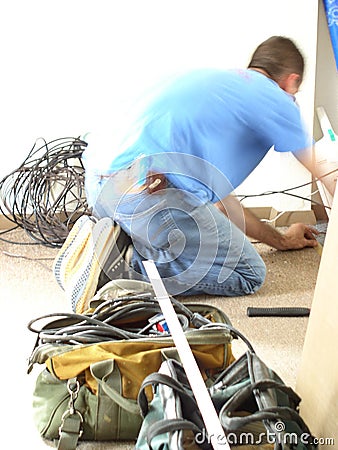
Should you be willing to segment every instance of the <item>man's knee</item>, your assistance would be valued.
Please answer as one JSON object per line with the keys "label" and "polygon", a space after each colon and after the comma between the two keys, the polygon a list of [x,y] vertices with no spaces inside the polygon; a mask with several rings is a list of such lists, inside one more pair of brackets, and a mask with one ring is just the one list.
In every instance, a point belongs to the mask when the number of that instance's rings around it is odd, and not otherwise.
{"label": "man's knee", "polygon": [[257,292],[262,286],[264,284],[266,277],[266,267],[263,261],[259,265],[254,268],[254,272],[255,276],[248,279],[249,284],[251,284],[251,288],[252,292],[251,293]]}

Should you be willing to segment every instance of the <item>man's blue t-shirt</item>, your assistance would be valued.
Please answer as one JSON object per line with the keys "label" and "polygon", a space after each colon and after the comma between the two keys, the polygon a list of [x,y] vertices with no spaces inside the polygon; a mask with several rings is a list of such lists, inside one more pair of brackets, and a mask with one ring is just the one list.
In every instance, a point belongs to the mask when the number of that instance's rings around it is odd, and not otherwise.
{"label": "man's blue t-shirt", "polygon": [[226,196],[243,182],[263,158],[271,147],[280,152],[302,150],[310,145],[310,139],[304,128],[298,107],[291,96],[281,89],[275,82],[259,72],[251,70],[220,70],[203,69],[192,71],[178,78],[164,88],[150,103],[139,118],[137,135],[129,147],[121,154],[113,160],[108,172],[112,173],[126,167],[139,156],[146,156],[146,170],[159,171],[166,174],[167,178],[176,186],[194,194],[202,201],[216,201]]}

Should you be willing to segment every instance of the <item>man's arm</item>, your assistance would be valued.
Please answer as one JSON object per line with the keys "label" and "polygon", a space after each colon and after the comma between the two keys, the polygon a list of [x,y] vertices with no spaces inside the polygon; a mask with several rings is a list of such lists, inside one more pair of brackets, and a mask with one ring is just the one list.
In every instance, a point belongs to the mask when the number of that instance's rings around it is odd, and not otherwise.
{"label": "man's arm", "polygon": [[314,236],[319,233],[313,228],[301,223],[291,225],[283,235],[275,228],[260,220],[250,211],[242,206],[236,197],[230,195],[216,204],[215,204],[223,213],[227,215],[232,222],[244,232],[247,236],[271,246],[279,250],[283,250],[300,249],[306,247],[314,247],[318,244]]}
{"label": "man's arm", "polygon": [[335,191],[338,173],[338,171],[327,175],[329,172],[333,171],[338,168],[338,163],[321,162],[316,160],[315,155],[314,149],[310,146],[309,148],[299,151],[293,153],[297,160],[307,169],[311,172],[314,177],[320,179],[330,194],[333,196]]}

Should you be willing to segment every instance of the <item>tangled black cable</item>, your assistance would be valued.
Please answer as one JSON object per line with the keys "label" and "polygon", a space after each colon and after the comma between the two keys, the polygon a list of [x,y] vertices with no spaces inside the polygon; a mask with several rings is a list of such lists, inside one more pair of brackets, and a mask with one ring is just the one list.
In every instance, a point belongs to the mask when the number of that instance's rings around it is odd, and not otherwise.
{"label": "tangled black cable", "polygon": [[6,218],[25,230],[32,238],[40,243],[54,247],[61,247],[73,224],[80,215],[89,214],[84,188],[84,168],[82,163],[81,156],[87,144],[78,138],[66,137],[47,142],[43,139],[43,146],[37,147],[36,141],[26,158],[20,166],[0,181],[0,211]]}

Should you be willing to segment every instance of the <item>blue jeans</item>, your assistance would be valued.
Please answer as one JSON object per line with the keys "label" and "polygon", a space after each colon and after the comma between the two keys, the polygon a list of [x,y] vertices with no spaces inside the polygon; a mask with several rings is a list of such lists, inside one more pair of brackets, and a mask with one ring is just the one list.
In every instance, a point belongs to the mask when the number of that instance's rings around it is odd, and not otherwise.
{"label": "blue jeans", "polygon": [[172,295],[187,295],[206,294],[226,296],[240,296],[253,293],[259,289],[264,282],[266,271],[264,262],[243,233],[212,203],[200,204],[192,195],[169,184],[165,189],[149,194],[145,188],[136,184],[126,191],[124,182],[121,182],[121,172],[112,176],[98,190],[99,194],[93,208],[95,215],[99,217],[112,217],[132,238],[134,249],[131,262],[131,276],[147,280],[146,274],[142,261],[147,260],[154,261],[168,292]]}

